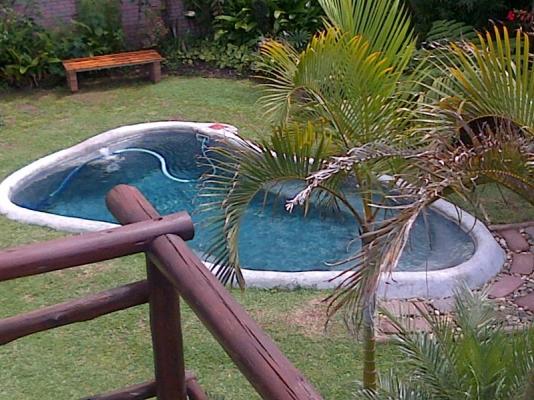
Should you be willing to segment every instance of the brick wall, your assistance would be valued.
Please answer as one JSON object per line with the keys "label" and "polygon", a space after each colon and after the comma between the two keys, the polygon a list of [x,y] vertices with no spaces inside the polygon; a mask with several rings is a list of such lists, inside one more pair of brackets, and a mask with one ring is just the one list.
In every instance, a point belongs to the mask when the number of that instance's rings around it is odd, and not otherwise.
{"label": "brick wall", "polygon": [[[61,26],[76,17],[76,0],[31,0],[31,6],[26,6],[24,1],[19,0],[15,5],[17,11],[33,17],[41,24],[46,27],[51,28],[55,26]],[[147,27],[151,22],[147,20],[143,11],[139,13],[139,8],[137,4],[137,0],[121,0],[121,16],[123,28],[128,46],[135,47],[140,45]],[[194,26],[191,21],[184,17],[184,7],[183,0],[150,0],[150,7],[156,12],[164,7],[170,24],[177,35],[184,35],[194,31]]]}
{"label": "brick wall", "polygon": [[34,0],[28,6],[22,1],[15,2],[15,9],[21,13],[34,17],[41,24],[46,27],[52,27],[61,25],[69,22],[76,15],[76,4],[75,0]]}

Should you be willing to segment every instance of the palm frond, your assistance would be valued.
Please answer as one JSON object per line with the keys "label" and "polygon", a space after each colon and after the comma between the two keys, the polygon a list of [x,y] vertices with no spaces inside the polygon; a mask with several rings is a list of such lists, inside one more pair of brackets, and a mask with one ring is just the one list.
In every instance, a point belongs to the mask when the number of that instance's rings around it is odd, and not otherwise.
{"label": "palm frond", "polygon": [[305,50],[296,58],[291,46],[268,40],[262,47],[262,53],[265,60],[263,69],[268,81],[263,87],[263,95],[260,102],[267,114],[274,118],[276,123],[286,124],[291,119],[311,119],[328,122],[331,126],[337,140],[347,149],[352,146],[374,140],[391,132],[399,132],[409,119],[406,110],[406,99],[398,91],[398,83],[400,72],[394,69],[381,54],[372,50],[363,36],[349,37],[333,27],[315,36]]}
{"label": "palm frond", "polygon": [[[534,124],[534,71],[529,49],[530,47],[528,35],[518,31],[513,39],[506,28],[500,29],[495,27],[493,32],[478,35],[478,43],[451,43],[447,62],[441,65],[441,74],[453,77],[445,82],[438,88],[432,88],[442,100],[429,110],[439,115],[441,110],[451,110],[460,114],[467,121],[486,116],[494,116],[507,118],[520,127],[524,127],[527,133],[532,136]],[[454,121],[447,120],[447,114],[443,114],[444,129],[455,128]],[[440,118],[435,118],[437,124]]]}
{"label": "palm frond", "polygon": [[[211,215],[207,220],[207,231],[213,242],[206,252],[211,256],[219,278],[225,283],[236,281],[241,287],[245,284],[241,273],[238,246],[241,222],[251,202],[259,195],[266,197],[279,195],[284,182],[305,182],[306,177],[319,168],[325,160],[332,155],[330,135],[309,123],[304,126],[293,126],[284,130],[277,130],[269,140],[259,144],[243,143],[237,146],[229,144],[212,149],[209,156],[215,167],[213,172],[205,174],[199,196],[201,203],[199,207],[200,211]],[[350,207],[341,189],[342,178],[317,188],[317,196],[312,199],[318,207],[341,203]]]}
{"label": "palm frond", "polygon": [[454,20],[438,20],[433,22],[433,23],[423,42],[423,46],[427,48],[435,46],[436,44],[440,44],[452,42],[467,41],[476,41],[477,35],[473,27],[462,22]]}
{"label": "palm frond", "polygon": [[[335,157],[322,169],[309,176],[308,186],[288,203],[289,208],[304,202],[314,186],[329,180],[341,171],[354,170],[357,165],[368,163],[376,159],[395,157],[403,158],[406,163],[400,171],[390,179],[393,184],[385,200],[395,204],[396,213],[390,217],[368,226],[361,236],[363,247],[359,254],[350,259],[352,268],[342,273],[343,280],[338,289],[330,298],[331,302],[330,313],[334,313],[343,308],[350,314],[358,315],[366,307],[378,285],[380,276],[391,272],[396,268],[417,217],[433,202],[452,192],[456,193],[469,202],[472,191],[478,181],[490,181],[505,182],[508,186],[534,203],[534,181],[532,177],[532,144],[521,131],[508,124],[494,123],[491,129],[476,124],[471,127],[459,121],[457,123],[466,127],[465,133],[455,140],[439,135],[428,138],[430,144],[424,149],[399,149],[379,143],[352,149],[346,157]],[[384,207],[384,203],[375,206]]]}
{"label": "palm frond", "polygon": [[471,398],[505,400],[520,398],[526,389],[528,377],[533,366],[532,355],[533,334],[532,330],[509,335],[504,332],[502,325],[497,323],[497,318],[492,304],[488,302],[487,292],[472,292],[464,286],[457,291],[455,304],[454,319],[448,317],[423,314],[432,329],[432,333],[411,333],[403,322],[390,314],[385,313],[399,329],[398,337],[394,343],[405,355],[409,374],[402,385],[388,385],[393,388],[388,397],[376,397],[395,399],[405,396],[406,388],[410,388],[414,393],[424,393],[427,398],[448,400],[467,399]]}
{"label": "palm frond", "polygon": [[399,70],[404,70],[411,57],[412,53],[415,48],[415,37],[411,23],[411,18],[403,2],[399,0],[319,0],[331,24],[344,33],[354,36],[363,36],[369,44],[373,52],[378,52],[387,59],[389,64]]}

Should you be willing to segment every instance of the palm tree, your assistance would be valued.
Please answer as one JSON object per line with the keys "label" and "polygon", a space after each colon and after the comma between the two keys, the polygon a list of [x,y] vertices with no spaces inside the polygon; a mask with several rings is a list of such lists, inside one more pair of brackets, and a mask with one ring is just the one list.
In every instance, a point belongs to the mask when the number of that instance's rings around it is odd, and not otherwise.
{"label": "palm tree", "polygon": [[[420,117],[415,131],[426,141],[423,147],[409,151],[402,146],[380,143],[371,143],[351,149],[345,156],[333,158],[325,167],[310,176],[307,188],[289,201],[292,206],[304,203],[314,188],[327,183],[347,171],[372,160],[402,157],[406,161],[402,173],[393,176],[388,199],[396,204],[397,213],[375,225],[372,230],[363,233],[364,240],[361,255],[365,255],[371,262],[358,262],[332,298],[331,309],[336,310],[347,306],[357,312],[366,305],[362,301],[362,287],[376,288],[379,276],[395,269],[417,216],[436,200],[452,193],[477,206],[476,185],[493,182],[506,186],[534,205],[534,145],[533,141],[534,123],[532,109],[534,105],[534,70],[530,62],[528,36],[517,33],[514,51],[507,31],[495,31],[492,35],[480,35],[478,44],[451,45],[449,58],[437,65],[442,75],[447,77],[428,87],[429,92],[420,103]],[[365,276],[373,276],[372,281]]]}
{"label": "palm tree", "polygon": [[[302,53],[297,52],[290,44],[269,40],[262,45],[263,71],[267,79],[261,103],[277,128],[271,138],[260,143],[219,149],[214,157],[217,167],[214,173],[205,176],[202,196],[209,199],[205,206],[207,210],[221,210],[209,224],[216,239],[209,250],[219,268],[217,274],[225,282],[234,279],[241,285],[245,284],[240,271],[237,241],[241,221],[250,202],[261,191],[268,192],[284,181],[305,181],[308,177],[319,170],[332,156],[348,152],[351,148],[381,141],[406,145],[412,139],[405,133],[415,117],[412,84],[402,76],[415,51],[415,41],[409,17],[400,0],[319,0],[328,17],[324,31],[316,35]],[[344,207],[358,221],[364,242],[376,222],[378,211],[368,205],[385,196],[379,177],[392,168],[393,164],[385,165],[379,162],[357,165],[322,184],[314,185],[312,202],[329,207]],[[365,362],[363,383],[370,388],[376,387],[374,316],[374,283],[378,278],[364,272],[360,284]],[[343,185],[349,176],[355,178],[361,198],[361,210],[349,202]],[[365,253],[362,259],[365,264],[373,262]]]}
{"label": "palm tree", "polygon": [[381,379],[378,391],[360,390],[357,399],[382,400],[428,400],[432,399],[449,400],[475,399],[484,400],[506,400],[528,398],[528,391],[532,389],[528,382],[531,371],[534,367],[534,330],[527,330],[508,333],[494,311],[493,304],[488,301],[486,292],[474,293],[464,287],[459,288],[455,301],[454,320],[444,316],[429,315],[424,310],[420,310],[432,329],[432,333],[416,333],[410,332],[409,322],[397,319],[388,313],[389,318],[398,331],[398,335],[394,343],[405,357],[405,365],[410,373],[402,380],[391,371]]}
{"label": "palm tree", "polygon": [[[514,52],[506,31],[479,38],[480,44],[450,45],[434,64],[444,77],[429,84],[423,78],[425,68],[416,68],[410,77],[405,75],[415,44],[409,17],[399,0],[320,0],[329,19],[324,32],[319,33],[301,54],[285,43],[269,41],[263,45],[267,82],[264,87],[263,105],[277,126],[272,137],[258,144],[230,145],[216,150],[212,160],[216,166],[214,172],[205,176],[202,194],[207,200],[204,207],[215,214],[210,224],[215,240],[208,252],[213,256],[219,278],[225,282],[236,280],[242,286],[237,242],[241,222],[250,201],[261,192],[278,191],[280,183],[294,180],[308,184],[288,202],[288,209],[301,204],[307,209],[311,203],[347,209],[359,223],[362,250],[349,260],[353,266],[343,273],[343,281],[331,298],[329,314],[344,309],[361,330],[364,344],[364,388],[373,391],[377,388],[374,330],[375,294],[381,275],[395,269],[417,216],[436,200],[453,192],[476,205],[473,188],[481,182],[492,181],[500,183],[523,195],[532,202],[534,159],[532,145],[534,94],[534,74],[528,56],[528,38],[517,35]],[[351,176],[361,195],[361,207],[354,207],[347,199],[344,184]],[[396,209],[396,213],[382,221],[378,216],[383,207]],[[385,173],[393,177],[385,184],[381,178]]]}

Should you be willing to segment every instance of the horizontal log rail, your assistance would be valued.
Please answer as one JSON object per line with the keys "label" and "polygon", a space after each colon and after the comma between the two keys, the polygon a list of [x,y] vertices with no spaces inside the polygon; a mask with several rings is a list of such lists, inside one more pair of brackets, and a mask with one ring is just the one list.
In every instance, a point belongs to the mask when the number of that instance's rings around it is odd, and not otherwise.
{"label": "horizontal log rail", "polygon": [[116,288],[82,298],[58,304],[0,320],[0,346],[12,341],[31,334],[78,322],[88,321],[100,316],[146,303],[149,295],[148,284],[146,280]]}
{"label": "horizontal log rail", "polygon": [[[147,382],[104,394],[87,397],[81,400],[142,400],[152,398],[156,396],[156,380]],[[185,377],[188,398],[191,400],[209,400],[206,394],[199,385],[194,375],[190,372],[186,372]]]}
{"label": "horizontal log rail", "polygon": [[[149,247],[149,256],[163,274],[174,286],[180,295],[227,353],[236,365],[256,390],[264,399],[279,400],[318,400],[322,398],[313,387],[283,354],[272,340],[259,326],[190,249],[180,237],[173,235],[163,235],[153,240]],[[120,184],[110,191],[107,197],[108,208],[119,222],[126,224],[157,218],[159,214],[136,188]]]}
{"label": "horizontal log rail", "polygon": [[0,251],[0,282],[7,280],[49,272],[102,261],[134,254],[145,251],[153,239],[163,234],[170,233],[177,234],[185,240],[190,240],[193,236],[194,229],[191,219],[187,213],[179,213],[155,219],[151,221],[90,233],[33,244]]}
{"label": "horizontal log rail", "polygon": [[79,235],[0,251],[0,282],[97,262],[142,252],[146,254],[147,279],[91,295],[0,320],[0,346],[31,334],[78,322],[88,321],[103,315],[140,305],[148,302],[154,361],[154,380],[108,393],[86,398],[96,400],[135,400],[156,397],[160,400],[207,400],[207,396],[192,373],[185,371],[180,312],[180,298],[184,299],[199,319],[219,343],[262,398],[270,400],[322,400],[321,396],[283,354],[272,340],[246,312],[183,241],[193,239],[194,231],[191,219],[185,212],[161,217],[137,189],[120,184],[109,193],[106,200],[109,209],[124,226],[103,231]]}

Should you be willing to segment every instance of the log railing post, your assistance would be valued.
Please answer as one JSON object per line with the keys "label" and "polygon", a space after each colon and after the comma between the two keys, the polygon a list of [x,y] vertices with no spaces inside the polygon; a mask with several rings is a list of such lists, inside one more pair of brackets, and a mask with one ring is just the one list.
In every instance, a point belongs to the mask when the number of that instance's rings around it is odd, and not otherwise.
{"label": "log railing post", "polygon": [[183,354],[183,345],[180,316],[180,304],[178,295],[173,286],[147,257],[147,278],[149,285],[149,297],[150,323],[153,347],[157,400],[187,400],[186,390],[185,369]]}
{"label": "log railing post", "polygon": [[[278,347],[222,285],[179,236],[167,234],[154,239],[148,247],[150,258],[158,269],[173,286],[212,335],[219,343],[263,399],[268,400],[322,400],[321,396],[316,390],[282,353]],[[157,217],[157,212],[135,187],[120,185],[110,191],[106,199],[108,208],[120,223],[129,223]]]}
{"label": "log railing post", "polygon": [[[183,354],[183,343],[181,330],[179,297],[175,288],[152,263],[147,256],[147,279],[149,283],[149,296],[150,322],[153,346],[156,389],[158,400],[186,400],[186,381]],[[160,217],[158,213],[147,201],[143,206],[144,213],[141,218],[137,213],[130,214],[128,207],[118,207],[121,211],[115,210],[115,217],[124,225]],[[121,204],[128,204],[138,200],[128,194],[123,198],[118,196],[114,199]],[[193,231],[190,231],[189,239],[193,237]]]}

